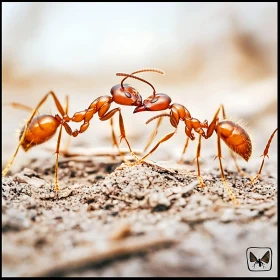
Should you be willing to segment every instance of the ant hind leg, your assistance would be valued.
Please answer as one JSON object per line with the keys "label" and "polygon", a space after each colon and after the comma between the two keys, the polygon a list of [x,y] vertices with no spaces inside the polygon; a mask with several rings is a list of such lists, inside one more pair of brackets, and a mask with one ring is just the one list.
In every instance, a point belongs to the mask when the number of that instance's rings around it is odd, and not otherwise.
{"label": "ant hind leg", "polygon": [[[25,125],[25,127],[22,134],[15,152],[12,158],[2,172],[2,176],[4,176],[7,174],[11,167],[18,152],[20,147],[24,140],[25,136],[28,126],[29,125],[41,106],[44,104],[48,96],[51,95],[53,98],[57,107],[57,108],[62,115],[65,115],[65,113],[58,99],[54,93],[55,92],[50,91],[44,96],[33,111],[31,115],[27,121]],[[13,105],[12,106],[16,107],[30,111],[30,107],[17,103],[12,103]]]}
{"label": "ant hind leg", "polygon": [[262,156],[263,158],[258,174],[251,180],[251,184],[254,184],[256,180],[260,177],[262,170],[262,169],[264,165],[265,157],[269,158],[268,153],[271,142],[275,134],[278,129],[277,127],[273,132],[269,139],[267,144],[265,148]]}
{"label": "ant hind leg", "polygon": [[198,143],[197,148],[196,157],[195,157],[197,165],[197,173],[198,171],[197,177],[199,181],[201,187],[205,187],[205,185],[201,176],[200,171],[200,167],[199,160],[201,148],[201,137],[203,136],[199,135]]}
{"label": "ant hind leg", "polygon": [[237,205],[239,204],[239,203],[232,191],[226,180],[224,173],[221,158],[222,160],[221,145],[221,139],[219,131],[217,131],[217,143],[218,155],[214,158],[218,158],[219,160],[220,170],[221,174],[221,178],[224,185],[227,191],[229,196],[233,202]]}

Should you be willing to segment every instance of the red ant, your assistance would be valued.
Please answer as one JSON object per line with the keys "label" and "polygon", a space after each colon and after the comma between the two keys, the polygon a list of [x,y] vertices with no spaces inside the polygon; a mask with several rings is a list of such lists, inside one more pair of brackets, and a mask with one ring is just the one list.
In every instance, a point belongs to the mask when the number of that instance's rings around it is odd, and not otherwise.
{"label": "red ant", "polygon": [[[121,134],[121,140],[125,140],[131,154],[138,159],[133,152],[126,137],[125,129],[120,107],[113,109],[109,111],[111,104],[114,102],[121,105],[132,106],[142,106],[142,98],[138,91],[130,85],[123,83],[126,78],[129,77],[142,81],[152,86],[150,83],[138,77],[127,74],[121,74],[127,76],[121,82],[121,83],[111,88],[111,96],[105,95],[99,97],[93,101],[87,109],[76,113],[71,117],[68,116],[68,95],[66,98],[66,105],[64,109],[54,92],[51,91],[46,94],[35,108],[34,110],[27,106],[17,103],[12,103],[12,107],[20,108],[28,111],[32,111],[32,113],[21,132],[18,145],[14,154],[11,160],[2,172],[2,176],[6,175],[12,165],[20,147],[21,146],[26,153],[31,148],[47,141],[52,138],[60,126],[55,155],[56,154],[55,176],[54,187],[56,194],[59,190],[58,177],[58,157],[62,132],[62,127],[71,136],[76,137],[80,134],[85,132],[88,128],[91,120],[94,114],[98,113],[99,118],[102,122],[110,119],[110,123],[112,130],[112,137],[113,143],[117,148],[120,156],[124,159],[119,147],[113,128],[113,123],[112,118],[115,113],[119,112],[119,126]],[[35,116],[41,106],[42,106],[49,96],[52,97],[58,110],[61,115],[56,114],[55,116],[49,115],[45,115]],[[78,130],[73,131],[68,124],[69,121],[76,122],[83,122]],[[154,72],[162,74],[164,73],[160,70],[154,69],[142,69],[131,73],[134,74],[144,72]]]}
{"label": "red ant", "polygon": [[[221,138],[229,148],[231,152],[231,155],[239,172],[245,174],[238,166],[233,152],[241,156],[244,160],[248,161],[252,152],[252,146],[250,138],[248,134],[243,127],[232,121],[227,120],[225,113],[224,106],[220,105],[214,116],[212,121],[209,126],[206,119],[202,124],[197,118],[192,118],[190,112],[182,105],[177,103],[171,104],[171,99],[168,95],[161,93],[157,93],[152,85],[153,90],[153,94],[143,101],[143,103],[135,108],[134,113],[145,111],[160,111],[170,109],[170,114],[161,114],[153,117],[146,122],[146,125],[153,120],[159,118],[157,125],[149,140],[145,150],[147,150],[157,133],[158,128],[161,122],[162,118],[166,116],[170,118],[170,122],[173,127],[175,127],[175,131],[168,134],[161,138],[153,148],[143,157],[136,163],[142,162],[145,159],[157,149],[160,144],[168,140],[176,133],[179,121],[183,121],[185,124],[185,131],[187,138],[182,154],[180,161],[181,163],[188,144],[189,139],[194,140],[195,138],[192,130],[199,134],[196,156],[196,160],[198,173],[197,176],[201,186],[205,186],[201,177],[199,161],[201,146],[201,137],[207,139],[211,137],[215,130],[217,134],[217,147],[218,153],[216,157],[219,161],[221,175],[222,181],[226,188],[231,199],[236,203],[238,203],[226,181],[222,165]],[[270,137],[262,155],[264,157],[258,173],[251,181],[251,185],[260,177],[265,157],[268,157],[268,152],[272,139],[278,128],[276,128]],[[219,121],[218,115],[221,109],[223,120]],[[206,129],[206,132],[202,129]]]}

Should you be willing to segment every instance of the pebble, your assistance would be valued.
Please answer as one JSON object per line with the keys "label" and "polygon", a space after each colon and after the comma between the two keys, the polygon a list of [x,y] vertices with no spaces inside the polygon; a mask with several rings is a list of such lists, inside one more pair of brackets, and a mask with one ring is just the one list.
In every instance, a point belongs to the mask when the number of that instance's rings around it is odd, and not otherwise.
{"label": "pebble", "polygon": [[265,197],[258,193],[252,193],[251,197],[254,199],[259,200],[265,199]]}
{"label": "pebble", "polygon": [[18,173],[20,174],[16,174],[14,177],[14,180],[19,183],[28,183],[29,179],[29,178],[21,173]]}

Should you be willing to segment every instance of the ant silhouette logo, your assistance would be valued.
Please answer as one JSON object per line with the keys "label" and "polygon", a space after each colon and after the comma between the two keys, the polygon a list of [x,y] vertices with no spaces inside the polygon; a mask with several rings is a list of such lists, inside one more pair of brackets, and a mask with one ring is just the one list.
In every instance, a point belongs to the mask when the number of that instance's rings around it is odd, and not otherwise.
{"label": "ant silhouette logo", "polygon": [[246,251],[247,262],[248,268],[251,271],[270,271],[272,268],[272,252],[271,248],[267,247],[249,247]]}

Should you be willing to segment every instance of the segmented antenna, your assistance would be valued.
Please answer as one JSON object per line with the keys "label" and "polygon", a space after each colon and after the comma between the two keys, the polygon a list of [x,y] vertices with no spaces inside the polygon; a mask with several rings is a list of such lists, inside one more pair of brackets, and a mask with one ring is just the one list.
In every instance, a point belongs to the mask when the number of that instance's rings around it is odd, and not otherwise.
{"label": "segmented antenna", "polygon": [[[116,76],[125,76],[127,79],[128,77],[133,78],[139,80],[151,86],[153,90],[153,94],[155,97],[156,91],[153,85],[145,80],[136,76],[130,75],[132,74],[120,73],[116,73]],[[125,80],[122,80],[121,85],[122,88],[124,88],[123,85],[123,81]]]}
{"label": "segmented antenna", "polygon": [[[164,71],[159,69],[153,68],[143,68],[145,69],[141,69],[134,72],[130,74],[126,74],[126,76],[121,82],[121,86],[123,89],[123,84],[125,80],[129,77],[131,77],[131,76],[128,75],[133,75],[138,73],[147,72],[153,72],[157,73],[162,74],[164,75],[165,73]],[[153,88],[154,92],[153,91],[154,97],[156,92],[153,86],[149,83],[147,81],[143,80],[142,79],[137,77],[140,80],[148,84]],[[124,74],[122,73],[118,73],[115,75],[120,76],[122,76],[117,74]],[[132,78],[137,78],[135,77],[137,76],[133,76]]]}
{"label": "segmented antenna", "polygon": [[[153,68],[143,68],[145,69],[141,69],[136,71],[132,73],[131,74],[133,75],[138,73],[147,72],[153,72],[157,73],[162,74],[164,75],[165,73],[164,71],[159,69]],[[125,77],[122,81],[122,84],[127,78],[129,77]]]}

